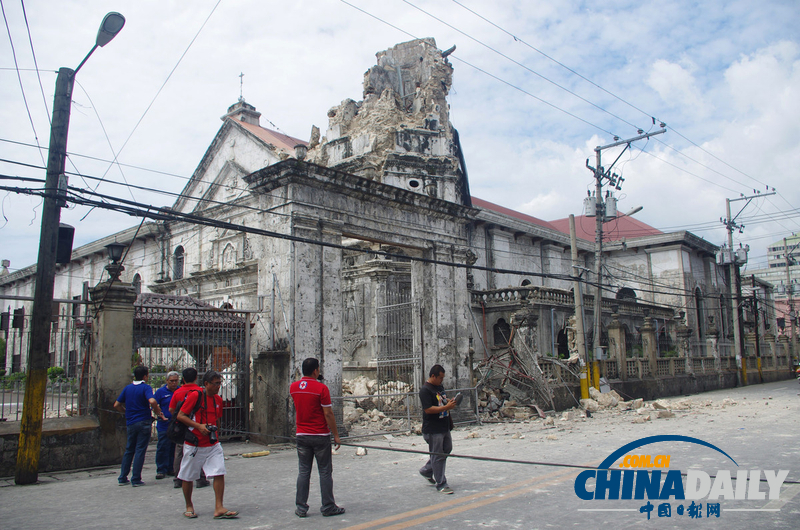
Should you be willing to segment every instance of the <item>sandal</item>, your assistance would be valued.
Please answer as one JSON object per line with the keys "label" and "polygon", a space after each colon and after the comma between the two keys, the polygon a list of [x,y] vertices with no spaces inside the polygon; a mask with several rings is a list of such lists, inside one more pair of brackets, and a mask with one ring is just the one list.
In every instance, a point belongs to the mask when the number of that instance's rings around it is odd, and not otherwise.
{"label": "sandal", "polygon": [[186,510],[188,511],[183,512],[184,517],[189,518],[196,518],[198,517],[196,513],[194,511],[190,511]]}

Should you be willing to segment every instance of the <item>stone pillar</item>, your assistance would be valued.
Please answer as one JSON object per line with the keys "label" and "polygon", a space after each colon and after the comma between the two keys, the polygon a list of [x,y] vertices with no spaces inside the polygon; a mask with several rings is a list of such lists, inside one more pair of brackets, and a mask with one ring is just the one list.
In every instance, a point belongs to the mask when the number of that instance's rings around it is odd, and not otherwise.
{"label": "stone pillar", "polygon": [[[288,304],[293,308],[294,364],[291,368],[292,377],[301,374],[302,361],[309,356],[319,358],[321,371],[333,398],[341,397],[342,371],[342,310],[341,279],[342,249],[300,242],[293,242],[292,263],[293,273],[292,290]],[[292,234],[308,239],[341,245],[342,239],[341,227],[334,223],[311,218],[296,216],[292,218]],[[341,418],[341,401],[334,398],[334,412]]]}
{"label": "stone pillar", "polygon": [[[411,268],[413,297],[422,301],[421,347],[423,351],[423,362],[426,372],[434,364],[440,364],[445,368],[447,376],[447,384],[450,388],[471,386],[470,368],[467,364],[469,356],[470,316],[469,293],[464,287],[466,283],[466,269],[432,263],[413,261]],[[445,262],[467,263],[467,250],[448,245],[432,245],[424,251],[424,258]]]}
{"label": "stone pillar", "polygon": [[252,436],[253,440],[260,443],[286,443],[293,434],[291,427],[293,423],[291,400],[289,393],[289,387],[291,379],[290,360],[290,355],[288,351],[267,351],[259,354],[253,361],[253,411],[251,415],[251,425],[252,431],[258,434]]}
{"label": "stone pillar", "polygon": [[685,372],[689,374],[693,373],[693,364],[691,358],[690,339],[692,335],[692,329],[686,325],[684,319],[685,314],[682,310],[676,320],[677,324],[675,333],[678,345],[679,356],[682,357],[685,363]]}
{"label": "stone pillar", "polygon": [[640,331],[642,338],[643,354],[643,358],[648,360],[650,368],[650,373],[654,378],[657,374],[657,359],[656,336],[656,329],[652,318],[645,316],[643,325],[641,326]]}
{"label": "stone pillar", "polygon": [[609,353],[608,358],[616,361],[617,365],[618,378],[622,380],[627,380],[627,358],[625,330],[619,319],[618,306],[612,304],[612,320],[607,328],[609,343]]}
{"label": "stone pillar", "polygon": [[762,358],[767,354],[769,354],[772,360],[772,370],[777,370],[778,366],[777,352],[776,343],[776,336],[772,333],[768,332],[764,334],[764,341],[768,344],[769,348],[769,352],[762,352]]}
{"label": "stone pillar", "polygon": [[91,298],[98,308],[96,317],[93,321],[93,356],[90,372],[94,385],[94,389],[90,388],[90,406],[97,412],[100,428],[100,445],[97,460],[98,464],[120,463],[127,439],[124,416],[113,410],[113,404],[123,388],[132,382],[133,331],[135,291],[131,285],[117,281],[110,285],[106,282],[99,284],[90,291]]}
{"label": "stone pillar", "polygon": [[721,362],[719,353],[718,342],[719,332],[714,324],[714,317],[709,315],[709,325],[706,332],[707,349],[714,358],[714,366],[716,372],[721,372]]}

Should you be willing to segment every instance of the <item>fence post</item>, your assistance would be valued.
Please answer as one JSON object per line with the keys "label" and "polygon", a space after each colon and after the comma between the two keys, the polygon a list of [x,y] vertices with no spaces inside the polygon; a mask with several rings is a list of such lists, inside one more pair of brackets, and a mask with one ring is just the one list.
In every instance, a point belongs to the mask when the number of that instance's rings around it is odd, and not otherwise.
{"label": "fence post", "polygon": [[[627,355],[627,348],[625,334],[623,325],[619,322],[619,306],[612,304],[612,319],[607,328],[609,343],[609,359],[616,360],[618,367],[618,378],[623,380],[627,379],[626,368],[625,364]],[[621,377],[621,373],[626,375]]]}
{"label": "fence post", "polygon": [[126,444],[125,417],[113,409],[113,404],[122,389],[132,381],[132,369],[134,305],[137,296],[133,287],[129,284],[117,281],[100,283],[90,291],[96,312],[93,324],[93,347],[94,357],[91,367],[95,387],[89,389],[89,399],[97,413],[100,426],[100,446],[98,450],[98,464],[115,463],[120,461]]}
{"label": "fence post", "polygon": [[650,367],[650,375],[655,376],[657,372],[656,330],[652,318],[646,315],[643,324],[640,329],[641,337],[642,335],[643,358],[647,360]]}

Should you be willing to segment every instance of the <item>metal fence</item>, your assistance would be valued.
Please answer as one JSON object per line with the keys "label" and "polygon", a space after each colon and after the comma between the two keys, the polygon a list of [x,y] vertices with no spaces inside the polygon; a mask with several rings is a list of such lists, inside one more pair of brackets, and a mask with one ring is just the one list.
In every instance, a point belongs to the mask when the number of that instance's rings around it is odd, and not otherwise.
{"label": "metal fence", "polygon": [[[87,392],[90,385],[88,378],[76,378],[58,378],[47,382],[43,418],[55,418],[82,415],[89,413],[87,405]],[[25,390],[25,379],[17,376],[0,377],[0,421],[18,421],[22,418]]]}
{"label": "metal fence", "polygon": [[161,386],[163,378],[169,370],[181,371],[185,368],[195,367],[200,375],[209,370],[217,370],[223,378],[220,394],[225,404],[220,430],[220,437],[242,436],[249,430],[249,372],[250,322],[248,313],[219,309],[187,297],[148,294],[137,301],[134,314],[134,346],[138,357],[133,360],[134,364],[140,362],[151,369],[151,385],[155,389]]}

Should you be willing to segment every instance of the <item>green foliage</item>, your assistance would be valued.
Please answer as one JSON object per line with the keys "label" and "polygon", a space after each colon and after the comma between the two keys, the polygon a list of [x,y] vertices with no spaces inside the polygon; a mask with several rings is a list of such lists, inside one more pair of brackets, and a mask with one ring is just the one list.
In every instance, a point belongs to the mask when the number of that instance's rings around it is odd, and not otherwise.
{"label": "green foliage", "polygon": [[65,374],[64,368],[57,366],[53,367],[49,367],[47,371],[47,375],[51,382],[55,382],[58,379],[63,379]]}
{"label": "green foliage", "polygon": [[9,389],[13,388],[21,382],[25,383],[24,382],[26,379],[26,374],[23,372],[17,372],[0,378],[0,388],[5,389]]}
{"label": "green foliage", "polygon": [[677,349],[671,349],[669,350],[664,352],[660,355],[664,358],[677,358],[679,355]]}
{"label": "green foliage", "polygon": [[639,345],[634,345],[628,355],[629,358],[639,358],[643,357],[643,346]]}

